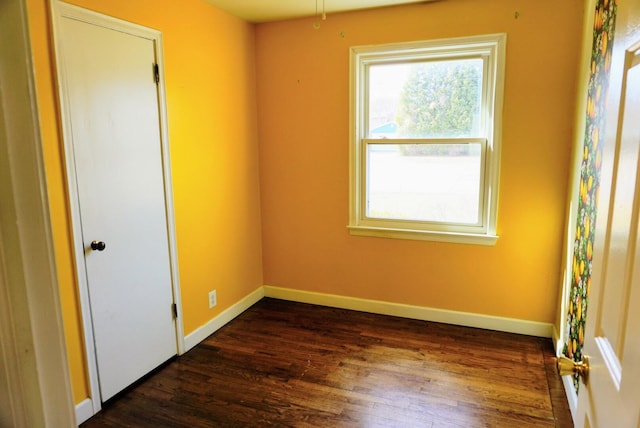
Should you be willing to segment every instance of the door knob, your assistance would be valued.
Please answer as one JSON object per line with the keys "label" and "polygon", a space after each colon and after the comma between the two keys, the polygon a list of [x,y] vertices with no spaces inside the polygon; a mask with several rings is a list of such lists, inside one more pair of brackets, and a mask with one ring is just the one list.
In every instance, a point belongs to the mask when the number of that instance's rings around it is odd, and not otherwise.
{"label": "door knob", "polygon": [[563,356],[559,356],[557,362],[557,366],[558,372],[560,376],[573,375],[577,374],[582,380],[585,385],[587,385],[589,372],[590,368],[589,363],[589,357],[584,355],[582,361],[578,362]]}
{"label": "door knob", "polygon": [[106,244],[102,241],[101,241],[93,240],[90,245],[92,250],[102,251],[106,248]]}

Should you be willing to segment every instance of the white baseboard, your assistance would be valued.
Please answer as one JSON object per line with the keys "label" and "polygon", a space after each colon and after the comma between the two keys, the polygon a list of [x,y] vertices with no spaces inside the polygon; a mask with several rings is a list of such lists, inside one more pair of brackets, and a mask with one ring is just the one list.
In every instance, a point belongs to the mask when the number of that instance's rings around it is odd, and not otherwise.
{"label": "white baseboard", "polygon": [[90,418],[95,414],[92,401],[90,397],[75,405],[76,423],[79,425],[86,421]]}
{"label": "white baseboard", "polygon": [[572,418],[575,422],[577,414],[576,416],[578,404],[578,396],[573,383],[573,376],[563,376],[562,379],[566,396],[572,416]]}
{"label": "white baseboard", "polygon": [[[573,420],[576,421],[576,414],[578,401],[578,397],[575,388],[573,384],[573,376],[563,376],[562,379],[564,389],[567,399]],[[558,357],[562,355],[562,349],[564,344],[559,332],[555,326],[553,328],[553,337],[552,337],[555,349],[555,353]]]}
{"label": "white baseboard", "polygon": [[185,352],[191,349],[212,334],[232,320],[250,307],[264,297],[264,287],[260,287],[233,305],[222,312],[217,316],[205,324],[195,330],[184,338],[185,344]]}
{"label": "white baseboard", "polygon": [[552,339],[556,356],[560,355],[562,350],[562,344],[560,334],[555,324],[552,327]]}
{"label": "white baseboard", "polygon": [[554,330],[553,325],[549,323],[538,322],[486,315],[402,304],[312,292],[265,285],[264,290],[264,296],[285,300],[367,312],[386,315],[465,326],[534,336],[551,338]]}

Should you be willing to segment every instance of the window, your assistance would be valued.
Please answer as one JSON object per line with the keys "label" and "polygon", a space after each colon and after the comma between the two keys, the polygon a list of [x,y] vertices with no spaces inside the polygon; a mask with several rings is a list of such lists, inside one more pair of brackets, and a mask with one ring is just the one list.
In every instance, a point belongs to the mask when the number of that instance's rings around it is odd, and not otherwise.
{"label": "window", "polygon": [[506,34],[376,46],[351,48],[351,129],[350,230],[351,234],[493,245],[496,240],[496,216],[500,153],[500,131]]}

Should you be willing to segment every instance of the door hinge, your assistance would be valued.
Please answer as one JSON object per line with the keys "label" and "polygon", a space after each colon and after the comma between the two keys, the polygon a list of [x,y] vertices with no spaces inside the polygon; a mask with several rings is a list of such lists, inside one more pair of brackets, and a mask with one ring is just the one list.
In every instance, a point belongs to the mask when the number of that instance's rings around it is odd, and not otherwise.
{"label": "door hinge", "polygon": [[159,66],[156,62],[154,65],[154,73],[155,83],[158,84],[160,80],[159,71]]}
{"label": "door hinge", "polygon": [[178,317],[178,315],[177,304],[173,303],[175,304],[172,304],[172,311],[174,319],[177,319]]}

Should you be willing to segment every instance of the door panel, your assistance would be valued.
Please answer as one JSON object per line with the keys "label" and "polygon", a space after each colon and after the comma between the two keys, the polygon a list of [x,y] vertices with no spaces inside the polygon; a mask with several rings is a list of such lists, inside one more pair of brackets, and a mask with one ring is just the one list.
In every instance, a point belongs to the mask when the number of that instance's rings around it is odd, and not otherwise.
{"label": "door panel", "polygon": [[[101,396],[104,401],[171,357],[176,354],[176,333],[172,310],[173,298],[162,162],[158,93],[154,75],[155,47],[153,40],[66,17],[60,20],[61,57],[64,69],[66,97],[70,119],[84,251]],[[105,241],[105,251],[92,250],[90,245],[93,240]]]}
{"label": "door panel", "polygon": [[605,222],[598,222],[598,229],[603,225],[604,232],[597,235],[594,263],[593,285],[585,338],[585,354],[590,355],[591,371],[586,388],[580,390],[576,426],[610,427],[631,428],[640,426],[640,310],[640,236],[638,230],[640,199],[640,55],[636,48],[627,52],[623,70],[617,71],[625,76],[620,104],[620,124],[612,141],[616,148],[607,152],[612,157],[603,167],[603,173],[611,178],[611,199],[608,207],[600,208],[603,212],[598,214]]}

